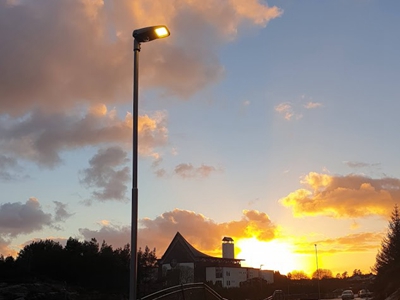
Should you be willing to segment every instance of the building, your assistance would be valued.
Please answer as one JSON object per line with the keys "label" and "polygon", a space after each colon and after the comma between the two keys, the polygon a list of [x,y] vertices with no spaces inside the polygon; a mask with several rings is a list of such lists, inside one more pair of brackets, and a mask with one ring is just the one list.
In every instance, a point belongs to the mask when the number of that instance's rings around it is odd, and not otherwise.
{"label": "building", "polygon": [[239,287],[242,283],[255,278],[261,278],[265,280],[269,283],[273,283],[273,271],[241,267],[241,259],[234,259],[234,246],[233,239],[229,237],[224,237],[222,241],[222,247],[223,257],[213,257],[205,254],[196,249],[178,232],[177,233],[159,262],[159,274],[166,286],[170,286],[187,283],[202,282],[211,282],[214,284],[219,284],[224,287]]}

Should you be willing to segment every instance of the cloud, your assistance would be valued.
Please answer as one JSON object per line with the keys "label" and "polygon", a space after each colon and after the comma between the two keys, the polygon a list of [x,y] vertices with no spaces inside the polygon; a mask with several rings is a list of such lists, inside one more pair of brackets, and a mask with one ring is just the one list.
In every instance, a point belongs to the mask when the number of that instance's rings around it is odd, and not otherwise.
{"label": "cloud", "polygon": [[314,102],[311,101],[307,103],[303,106],[307,109],[312,109],[317,108],[322,106],[322,103]]}
{"label": "cloud", "polygon": [[302,117],[302,115],[300,114],[296,114],[293,110],[293,108],[291,104],[287,103],[281,103],[276,106],[275,107],[275,111],[279,112],[278,113],[283,115],[285,119],[289,121],[293,118],[297,119],[301,119]]}
{"label": "cloud", "polygon": [[[0,166],[7,165],[0,172],[0,180],[20,179],[18,167],[26,162],[33,162],[41,167],[54,168],[62,162],[62,152],[71,151],[87,146],[102,146],[106,144],[118,144],[124,147],[130,147],[132,125],[130,113],[124,119],[118,116],[116,110],[107,110],[107,106],[113,107],[121,103],[131,102],[132,74],[132,30],[139,27],[165,23],[170,27],[172,34],[170,38],[146,46],[146,51],[142,51],[141,59],[147,63],[142,65],[140,73],[141,89],[154,88],[161,94],[185,99],[222,78],[224,70],[217,57],[218,48],[238,37],[241,28],[258,28],[266,26],[270,20],[278,17],[283,13],[280,9],[255,0],[247,1],[245,6],[241,1],[233,0],[226,1],[208,0],[201,3],[188,0],[175,0],[173,6],[161,0],[149,2],[145,0],[132,1],[124,0],[113,2],[79,0],[75,1],[63,0],[50,2],[46,0],[28,1],[10,1],[0,0],[0,35],[3,44],[0,62],[2,69],[0,76],[0,149]],[[157,148],[166,146],[168,142],[167,120],[164,112],[139,116],[139,155],[151,157],[155,162],[161,162],[161,155]],[[198,172],[204,176],[210,171],[203,168]]]}
{"label": "cloud", "polygon": [[[202,164],[198,167],[196,167],[189,163],[181,163],[176,166],[172,172],[172,175],[175,175],[183,179],[193,179],[198,178],[196,179],[208,178],[213,173],[220,172],[224,171],[219,166],[218,168],[213,166]],[[155,168],[154,173],[157,177],[162,178],[166,178],[171,176],[171,173],[164,168],[158,168],[159,163],[151,165]]]}
{"label": "cloud", "polygon": [[282,115],[287,121],[291,121],[293,119],[298,120],[302,118],[303,118],[303,112],[305,113],[304,109],[308,110],[317,108],[322,106],[322,103],[316,102],[314,102],[310,100],[307,101],[309,102],[304,103],[308,97],[306,95],[302,95],[298,100],[293,103],[289,102],[284,102],[279,104],[275,106],[275,111]]}
{"label": "cloud", "polygon": [[165,169],[163,168],[155,170],[155,172],[156,176],[160,178],[165,177],[166,177],[167,173]]}
{"label": "cloud", "polygon": [[380,241],[384,238],[384,233],[380,232],[365,232],[363,233],[350,234],[345,236],[316,241],[317,244],[323,244],[325,248],[330,247],[325,251],[332,252],[338,252],[342,251],[347,252],[361,252],[371,250],[375,250],[379,247],[379,243],[376,241]]}
{"label": "cloud", "polygon": [[[42,166],[52,168],[61,163],[60,152],[75,149],[86,146],[98,146],[104,144],[117,144],[131,147],[132,131],[132,119],[129,113],[123,118],[118,117],[115,110],[108,111],[106,105],[96,105],[89,108],[85,115],[81,111],[63,112],[46,114],[42,111],[37,110],[18,119],[0,118],[0,149],[7,154],[7,158],[0,158],[0,162],[7,163],[12,166],[17,158],[34,162]],[[162,112],[155,112],[152,116],[147,115],[139,116],[139,153],[144,156],[149,156],[157,160],[160,156],[155,149],[166,145],[168,140],[166,114]]]}
{"label": "cloud", "polygon": [[292,208],[294,215],[298,217],[305,216],[315,216],[319,215],[337,218],[357,218],[374,215],[385,217],[389,216],[395,203],[400,203],[400,180],[396,178],[391,178],[387,177],[379,179],[375,179],[358,175],[334,176],[311,172],[300,182],[304,185],[308,186],[308,189],[299,189],[279,200],[284,206]]}
{"label": "cloud", "polygon": [[107,244],[112,246],[114,250],[115,249],[123,246],[129,243],[130,245],[130,234],[131,230],[130,226],[120,226],[109,223],[103,223],[101,228],[98,230],[92,230],[85,228],[80,228],[79,233],[83,236],[85,240],[89,240],[95,237],[97,241],[101,243],[104,240]]}
{"label": "cloud", "polygon": [[372,164],[363,162],[355,161],[344,161],[343,163],[347,165],[348,167],[356,169],[361,168],[377,166],[381,163],[374,163]]}
{"label": "cloud", "polygon": [[9,1],[0,1],[0,35],[3,41],[2,54],[0,61],[2,68],[0,90],[0,103],[3,113],[20,114],[30,109],[37,107],[48,110],[61,110],[74,105],[77,100],[83,99],[90,102],[108,101],[118,95],[118,91],[126,91],[131,84],[130,79],[130,71],[127,62],[131,53],[122,50],[125,42],[108,32],[107,12],[104,5],[99,5],[100,1],[69,1],[65,0],[55,1],[38,0],[34,2],[28,1],[22,1],[12,5]]}
{"label": "cloud", "polygon": [[18,164],[18,162],[14,157],[10,157],[5,155],[0,155],[0,181],[10,181],[25,178],[27,178],[27,176],[21,176],[20,173],[22,171],[22,167]]}
{"label": "cloud", "polygon": [[195,167],[191,164],[184,163],[177,165],[174,170],[174,173],[180,177],[185,179],[188,178],[204,178],[209,177],[211,173],[218,171],[215,167],[202,164],[200,167]]}
{"label": "cloud", "polygon": [[10,256],[14,256],[14,258],[17,254],[17,251],[14,250],[9,247],[11,243],[10,240],[8,240],[4,239],[0,234],[0,255],[2,255],[5,257]]}
{"label": "cloud", "polygon": [[221,241],[224,236],[229,236],[234,239],[255,237],[261,240],[267,241],[273,239],[275,235],[276,227],[272,222],[267,214],[254,210],[244,210],[242,220],[219,223],[217,223],[201,214],[185,210],[176,209],[165,213],[152,220],[148,218],[142,219],[140,223],[141,227],[139,234],[140,238],[140,245],[147,245],[152,248],[154,246],[162,252],[165,251],[172,238],[178,231],[194,246],[206,253],[213,254],[221,254]]}
{"label": "cloud", "polygon": [[69,218],[69,217],[73,215],[73,214],[68,212],[66,208],[67,208],[67,204],[62,203],[58,201],[54,201],[52,202],[56,205],[55,210],[54,220],[57,222],[62,222]]}
{"label": "cloud", "polygon": [[139,137],[139,154],[145,156],[151,156],[154,160],[153,164],[157,165],[161,162],[161,158],[159,153],[155,152],[155,148],[159,147],[163,147],[167,145],[168,141],[167,117],[165,112],[157,111],[152,116],[147,115],[139,116],[138,123]]}
{"label": "cloud", "polygon": [[[140,220],[140,227],[138,231],[138,246],[143,248],[146,246],[157,249],[157,255],[161,256],[168,246],[174,236],[178,231],[194,246],[198,249],[211,255],[221,255],[221,241],[224,236],[230,236],[234,239],[255,237],[261,240],[268,241],[274,238],[277,227],[272,222],[267,214],[254,210],[244,210],[241,220],[221,223],[217,223],[201,214],[185,210],[175,209],[175,210],[164,213],[154,219],[146,218]],[[102,222],[100,230],[93,230],[86,228],[79,228],[80,234],[86,239],[96,238],[99,241],[105,240],[106,242],[114,247],[121,247],[130,242],[130,226],[121,226],[113,224],[109,222]]]}
{"label": "cloud", "polygon": [[57,223],[66,220],[71,214],[66,210],[67,205],[58,201],[54,201],[55,207],[55,212],[54,216],[50,213],[43,211],[37,198],[31,197],[24,203],[19,202],[13,203],[7,203],[0,205],[0,253],[15,256],[17,251],[9,247],[11,241],[19,235],[28,234],[41,230],[46,227],[50,227],[54,229],[58,229]]}
{"label": "cloud", "polygon": [[333,238],[323,239],[317,240],[312,242],[306,241],[296,242],[296,252],[302,254],[311,254],[315,253],[314,247],[310,247],[310,245],[318,244],[318,252],[321,253],[333,254],[338,253],[363,252],[376,251],[379,247],[378,241],[382,240],[385,234],[381,232],[362,232]]}
{"label": "cloud", "polygon": [[52,215],[43,211],[40,206],[39,202],[36,198],[32,197],[24,204],[19,202],[13,203],[7,203],[0,205],[0,231],[3,236],[15,237],[21,234],[26,234],[43,229],[43,227],[47,226],[51,226],[53,223],[52,219]]}
{"label": "cloud", "polygon": [[127,183],[130,177],[130,169],[126,165],[129,160],[127,158],[127,153],[119,147],[110,147],[110,148],[98,150],[97,154],[89,161],[89,167],[81,171],[82,178],[80,180],[81,183],[90,188],[94,188],[92,195],[94,199],[101,201],[113,200],[126,201]]}
{"label": "cloud", "polygon": [[281,15],[282,11],[275,7],[270,7],[255,0],[243,2],[236,0],[225,1],[211,0],[199,2],[186,0],[176,0],[173,4],[160,0],[149,2],[145,0],[132,1],[126,0],[116,1],[111,4],[103,1],[71,1],[67,0],[49,1],[45,0],[12,2],[4,0],[0,2],[0,35],[2,39],[2,54],[0,58],[2,69],[0,76],[0,105],[4,114],[21,115],[36,107],[46,111],[61,111],[74,106],[79,101],[90,103],[114,103],[129,99],[132,72],[131,68],[132,54],[132,29],[157,24],[168,24],[172,33],[171,37],[156,43],[162,43],[162,47],[146,45],[146,51],[143,51],[143,59],[147,63],[141,71],[141,83],[143,87],[153,87],[160,88],[167,94],[179,96],[185,98],[222,77],[223,69],[216,56],[218,46],[236,37],[239,28],[245,23],[257,27],[264,27],[271,20]]}

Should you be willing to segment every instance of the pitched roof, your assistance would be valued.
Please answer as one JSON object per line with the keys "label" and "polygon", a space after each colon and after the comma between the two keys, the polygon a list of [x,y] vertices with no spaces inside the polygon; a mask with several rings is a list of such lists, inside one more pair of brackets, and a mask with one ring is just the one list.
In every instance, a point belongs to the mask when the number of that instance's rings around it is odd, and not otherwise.
{"label": "pitched roof", "polygon": [[212,258],[212,257],[199,251],[192,246],[179,232],[177,232],[161,259],[162,261],[168,254],[177,244],[181,244],[194,260],[197,258]]}
{"label": "pitched roof", "polygon": [[195,249],[178,231],[160,260],[160,262],[162,262],[176,249],[180,247],[184,249],[186,253],[188,253],[191,259],[191,260],[195,261],[207,259],[210,260],[231,261],[241,261],[241,259],[232,259],[213,257],[206,254],[196,249]]}

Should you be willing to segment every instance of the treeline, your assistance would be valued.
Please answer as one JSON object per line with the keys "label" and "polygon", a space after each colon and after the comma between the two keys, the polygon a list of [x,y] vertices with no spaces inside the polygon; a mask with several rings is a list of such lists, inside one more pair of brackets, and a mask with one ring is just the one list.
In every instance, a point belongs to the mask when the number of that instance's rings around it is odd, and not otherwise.
{"label": "treeline", "polygon": [[333,275],[332,271],[328,269],[319,269],[315,271],[314,271],[311,277],[311,278],[303,271],[299,270],[292,270],[294,271],[288,273],[287,276],[290,279],[295,280],[310,279],[328,279],[332,278],[341,279],[345,279],[358,276],[360,277],[368,275],[372,275],[372,273],[367,274],[363,274],[360,269],[354,269],[354,270],[351,276],[348,275],[350,274],[346,271],[342,273],[337,273],[335,277]]}
{"label": "treeline", "polygon": [[[128,244],[121,248],[114,249],[104,241],[100,245],[96,239],[82,242],[73,238],[69,238],[64,247],[58,242],[51,240],[44,240],[33,242],[20,250],[16,259],[10,256],[6,257],[0,256],[0,281],[12,284],[42,281],[54,281],[63,283],[67,286],[75,286],[110,293],[129,294],[130,245]],[[156,288],[152,275],[157,262],[155,249],[151,251],[146,245],[145,250],[139,249],[138,254],[138,297],[146,294]]]}

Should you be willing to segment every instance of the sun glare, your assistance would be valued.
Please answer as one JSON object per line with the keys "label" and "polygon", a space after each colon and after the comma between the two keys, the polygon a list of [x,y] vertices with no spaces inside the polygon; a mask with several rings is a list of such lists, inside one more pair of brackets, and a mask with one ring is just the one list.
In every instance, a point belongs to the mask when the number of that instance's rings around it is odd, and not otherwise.
{"label": "sun glare", "polygon": [[242,266],[248,267],[259,268],[278,271],[282,274],[286,274],[294,270],[301,270],[305,267],[303,259],[298,255],[294,253],[293,245],[278,240],[274,240],[269,242],[260,241],[255,238],[251,238],[247,239],[241,239],[236,242],[236,246],[240,252],[235,256],[240,259],[246,259],[242,262]]}

